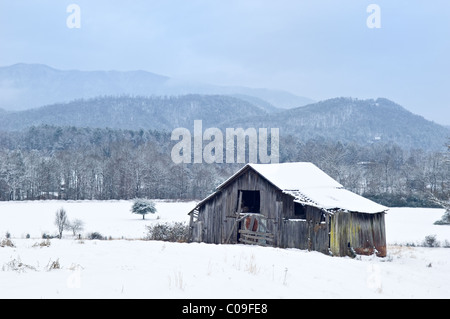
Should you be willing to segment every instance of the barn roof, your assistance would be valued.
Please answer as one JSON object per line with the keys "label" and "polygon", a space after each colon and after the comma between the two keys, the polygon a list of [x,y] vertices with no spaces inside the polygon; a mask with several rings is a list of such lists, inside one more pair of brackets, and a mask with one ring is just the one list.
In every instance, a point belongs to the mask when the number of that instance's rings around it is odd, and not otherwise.
{"label": "barn roof", "polygon": [[[329,188],[344,187],[325,173],[312,163],[308,162],[294,162],[292,163],[266,164],[248,164],[241,169],[242,171],[248,166],[252,168],[280,189],[283,190],[296,190],[308,188]],[[231,179],[240,173],[240,170],[230,178]],[[218,186],[218,188],[227,183],[227,180],[224,183]]]}
{"label": "barn roof", "polygon": [[[297,162],[293,163],[265,164],[248,164],[216,188],[220,190],[230,182],[247,170],[252,169],[258,173],[283,192],[294,197],[294,201],[302,204],[316,207],[327,210],[343,210],[351,212],[372,213],[386,212],[388,208],[347,190],[339,183],[313,164],[308,162]],[[208,196],[203,202],[212,196]]]}

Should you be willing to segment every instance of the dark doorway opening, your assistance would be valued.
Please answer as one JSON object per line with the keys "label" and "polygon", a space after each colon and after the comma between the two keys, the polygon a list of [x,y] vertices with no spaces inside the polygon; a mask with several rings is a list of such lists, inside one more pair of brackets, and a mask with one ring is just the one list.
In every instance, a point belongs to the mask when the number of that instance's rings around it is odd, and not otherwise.
{"label": "dark doorway opening", "polygon": [[239,190],[238,203],[238,212],[243,213],[260,213],[260,191],[255,191]]}
{"label": "dark doorway opening", "polygon": [[300,204],[295,202],[294,205],[294,214],[296,218],[301,219],[306,219],[306,211],[305,206],[304,206]]}

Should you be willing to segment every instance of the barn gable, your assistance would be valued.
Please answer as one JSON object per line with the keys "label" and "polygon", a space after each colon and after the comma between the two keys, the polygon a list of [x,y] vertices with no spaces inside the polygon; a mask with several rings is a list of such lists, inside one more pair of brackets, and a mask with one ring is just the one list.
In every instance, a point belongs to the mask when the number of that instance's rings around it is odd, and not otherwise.
{"label": "barn gable", "polygon": [[[380,255],[385,255],[384,214],[387,208],[346,190],[337,182],[311,163],[284,163],[280,164],[248,164],[220,185],[215,192],[198,203],[191,213],[191,240],[212,243],[249,243],[314,250],[337,255],[346,255],[350,253],[368,254],[376,252]],[[340,217],[345,213],[347,217]]]}

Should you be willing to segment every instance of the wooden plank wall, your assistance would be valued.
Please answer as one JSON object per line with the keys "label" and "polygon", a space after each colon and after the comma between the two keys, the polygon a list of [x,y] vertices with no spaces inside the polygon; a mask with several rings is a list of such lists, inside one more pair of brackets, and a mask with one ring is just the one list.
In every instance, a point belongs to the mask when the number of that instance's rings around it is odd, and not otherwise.
{"label": "wooden plank wall", "polygon": [[282,243],[281,247],[292,248],[306,249],[314,251],[319,251],[324,253],[328,253],[329,244],[328,217],[326,213],[323,221],[321,216],[325,213],[314,207],[306,207],[306,219],[302,220],[296,219],[287,219],[283,221],[282,238]]}
{"label": "wooden plank wall", "polygon": [[286,248],[290,248],[309,249],[308,232],[308,222],[305,220],[284,220],[282,226],[283,226],[281,231],[282,233],[281,247]]}
{"label": "wooden plank wall", "polygon": [[368,255],[375,253],[381,257],[386,257],[386,243],[384,217],[384,213],[371,214],[359,213],[337,212],[331,217],[330,246],[333,255],[344,256],[349,254],[349,244],[357,254]]}
{"label": "wooden plank wall", "polygon": [[253,171],[248,170],[222,190],[222,192],[213,197],[202,206],[199,211],[199,221],[203,222],[204,231],[202,233],[202,241],[209,243],[225,243],[232,232],[229,243],[237,243],[238,226],[234,227],[237,215],[236,214],[239,190],[256,190],[260,192],[260,213],[267,218],[267,227],[268,231],[274,234],[274,246],[278,245],[280,233],[278,228],[281,219],[285,211],[293,212],[293,206],[292,197],[290,201],[282,200],[290,197],[283,193]]}

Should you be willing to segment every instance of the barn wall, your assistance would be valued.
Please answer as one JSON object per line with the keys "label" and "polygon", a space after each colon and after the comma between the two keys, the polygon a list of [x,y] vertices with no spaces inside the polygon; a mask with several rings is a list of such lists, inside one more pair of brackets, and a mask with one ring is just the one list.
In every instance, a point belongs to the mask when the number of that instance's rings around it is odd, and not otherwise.
{"label": "barn wall", "polygon": [[215,196],[202,205],[199,210],[199,220],[202,224],[202,241],[209,243],[226,243],[229,237],[229,243],[237,243],[239,225],[234,225],[236,220],[236,210],[239,198],[238,199],[239,190],[260,191],[260,214],[267,218],[267,231],[274,235],[274,246],[278,246],[281,241],[281,236],[280,225],[283,218],[288,217],[292,217],[294,213],[294,205],[292,197],[283,193],[266,180],[262,178],[252,170],[248,170],[227,185]]}
{"label": "barn wall", "polygon": [[328,214],[317,208],[309,206],[306,207],[306,219],[298,219],[292,218],[283,220],[282,229],[282,236],[281,247],[290,248],[309,249],[307,250],[319,251],[324,253],[328,253],[329,244],[328,225]]}
{"label": "barn wall", "polygon": [[274,235],[273,245],[279,247],[315,250],[327,253],[329,245],[328,224],[328,216],[324,219],[324,213],[318,208],[306,206],[306,220],[298,220],[294,212],[294,203],[292,197],[283,193],[266,180],[252,170],[248,170],[230,183],[200,207],[198,221],[193,227],[197,240],[205,242],[218,244],[223,243],[238,243],[238,230],[242,228],[241,224],[236,222],[236,212],[239,190],[260,191],[260,215],[265,217],[265,224],[267,231]]}
{"label": "barn wall", "polygon": [[309,243],[308,239],[309,229],[308,225],[309,223],[305,220],[299,220],[291,219],[289,220],[284,220],[282,224],[282,231],[281,229],[282,234],[281,247],[286,248],[294,248],[305,249],[303,250],[309,249]]}
{"label": "barn wall", "polygon": [[339,256],[350,255],[349,245],[357,254],[366,255],[370,255],[375,253],[380,257],[386,256],[386,245],[385,228],[384,213],[371,214],[359,213],[338,212],[331,216],[330,233],[330,249],[333,254]]}

